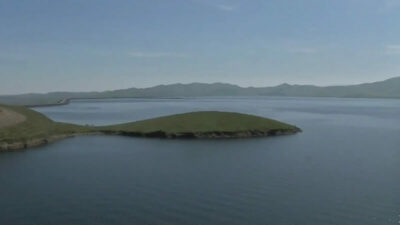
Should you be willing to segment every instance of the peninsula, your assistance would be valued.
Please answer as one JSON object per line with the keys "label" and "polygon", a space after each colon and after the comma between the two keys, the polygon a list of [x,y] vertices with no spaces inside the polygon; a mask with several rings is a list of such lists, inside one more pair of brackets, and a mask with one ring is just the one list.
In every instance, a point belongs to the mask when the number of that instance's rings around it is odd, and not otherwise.
{"label": "peninsula", "polygon": [[91,134],[121,135],[128,136],[146,137],[167,138],[236,138],[261,137],[294,134],[301,131],[298,127],[262,117],[238,113],[210,111],[206,112],[196,112],[179,114],[123,124],[107,126],[83,126],[65,123],[56,122],[37,112],[24,107],[0,105],[0,151],[8,151],[19,150],[42,145],[60,139],[73,136]]}

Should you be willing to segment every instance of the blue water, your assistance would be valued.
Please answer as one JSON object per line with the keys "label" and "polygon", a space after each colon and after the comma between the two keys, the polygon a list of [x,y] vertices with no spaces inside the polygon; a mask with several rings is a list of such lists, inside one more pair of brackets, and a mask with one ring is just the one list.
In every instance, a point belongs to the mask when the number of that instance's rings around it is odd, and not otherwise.
{"label": "blue water", "polygon": [[243,112],[273,118],[294,124],[302,128],[304,132],[293,136],[230,140],[171,140],[136,138],[112,136],[87,136],[68,139],[49,145],[24,152],[0,154],[0,224],[69,224],[150,224],[191,224],[195,225],[212,224],[331,225],[400,224],[400,100],[300,98],[195,98],[190,99],[169,99],[79,100],[65,106],[40,108],[35,108],[55,120],[83,124],[101,125],[126,122],[176,113],[203,110],[217,110]]}

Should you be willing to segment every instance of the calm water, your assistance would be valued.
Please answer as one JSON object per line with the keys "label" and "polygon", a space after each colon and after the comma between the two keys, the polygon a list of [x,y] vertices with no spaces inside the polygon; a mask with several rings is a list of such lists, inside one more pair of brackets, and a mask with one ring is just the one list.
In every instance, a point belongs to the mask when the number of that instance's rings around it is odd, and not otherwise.
{"label": "calm water", "polygon": [[243,112],[279,119],[300,126],[305,132],[292,136],[235,140],[171,140],[149,139],[109,136],[91,136],[68,139],[47,146],[24,152],[0,154],[0,225],[35,224],[39,225],[50,224],[66,225],[95,224],[113,225],[118,224],[160,225],[181,224],[205,225],[211,224],[332,225],[400,224],[400,100],[296,98],[201,98],[196,99],[144,100],[127,100],[76,101],[69,105],[60,107],[36,108],[55,120],[77,123],[102,125],[125,122],[182,112],[202,110],[219,110]]}

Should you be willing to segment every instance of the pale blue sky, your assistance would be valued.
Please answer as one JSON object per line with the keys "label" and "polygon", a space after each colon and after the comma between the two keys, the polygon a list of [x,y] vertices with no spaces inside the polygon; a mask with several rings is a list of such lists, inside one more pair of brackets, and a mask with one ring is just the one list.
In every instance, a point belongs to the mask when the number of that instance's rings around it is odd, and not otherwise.
{"label": "pale blue sky", "polygon": [[224,82],[247,86],[270,86],[282,83],[327,85],[336,84],[349,84],[379,80],[400,75],[400,0],[183,0],[0,0],[0,94],[9,94],[30,92],[104,90],[134,87],[146,87],[160,84],[200,82]]}

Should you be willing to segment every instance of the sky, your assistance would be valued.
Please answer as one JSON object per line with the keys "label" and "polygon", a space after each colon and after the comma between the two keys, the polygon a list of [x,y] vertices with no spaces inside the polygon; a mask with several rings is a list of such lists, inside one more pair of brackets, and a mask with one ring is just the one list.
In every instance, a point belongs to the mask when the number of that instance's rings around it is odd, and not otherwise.
{"label": "sky", "polygon": [[242,86],[273,86],[281,83],[327,85],[352,84],[382,80],[400,75],[400,0],[115,0],[0,0],[0,95],[9,94],[58,91],[97,91],[136,87],[147,87],[161,84],[203,82],[208,83],[219,82],[236,84]]}

